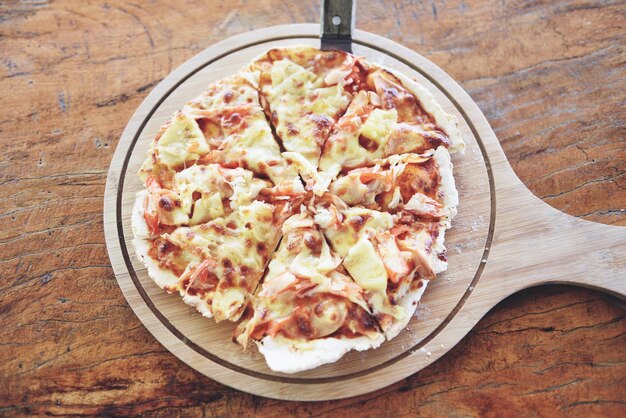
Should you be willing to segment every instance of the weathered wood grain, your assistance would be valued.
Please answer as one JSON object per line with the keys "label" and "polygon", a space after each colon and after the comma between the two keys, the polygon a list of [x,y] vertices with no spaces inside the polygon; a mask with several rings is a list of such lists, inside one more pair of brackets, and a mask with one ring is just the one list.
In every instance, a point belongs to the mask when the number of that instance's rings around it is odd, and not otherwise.
{"label": "weathered wood grain", "polygon": [[[250,415],[324,415],[343,414],[504,415],[527,410],[534,415],[624,415],[626,322],[623,307],[590,290],[561,287],[534,288],[509,298],[488,315],[462,343],[437,363],[398,384],[367,396],[335,402],[288,403],[257,398],[226,388],[196,373],[169,354],[150,336],[127,306],[110,269],[102,229],[102,197],[107,169],[118,137],[130,116],[152,87],[178,65],[213,42],[239,32],[276,24],[319,20],[319,2],[280,3],[267,1],[239,3],[165,2],[8,2],[0,3],[0,89],[2,156],[0,163],[0,238],[2,329],[0,333],[0,414],[75,414],[80,413]],[[562,211],[599,222],[626,225],[626,138],[625,15],[623,2],[414,2],[391,3],[359,1],[357,27],[386,36],[420,52],[445,69],[466,88],[490,120],[516,172],[534,193]]]}

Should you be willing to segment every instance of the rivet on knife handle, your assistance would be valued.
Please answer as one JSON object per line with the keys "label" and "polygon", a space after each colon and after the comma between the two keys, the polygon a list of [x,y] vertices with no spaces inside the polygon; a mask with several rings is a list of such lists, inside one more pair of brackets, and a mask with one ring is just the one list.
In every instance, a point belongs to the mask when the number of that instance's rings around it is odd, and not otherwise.
{"label": "rivet on knife handle", "polygon": [[352,53],[352,33],[354,29],[355,21],[355,5],[356,1],[350,0],[323,0],[321,22],[321,49],[326,50],[337,49]]}

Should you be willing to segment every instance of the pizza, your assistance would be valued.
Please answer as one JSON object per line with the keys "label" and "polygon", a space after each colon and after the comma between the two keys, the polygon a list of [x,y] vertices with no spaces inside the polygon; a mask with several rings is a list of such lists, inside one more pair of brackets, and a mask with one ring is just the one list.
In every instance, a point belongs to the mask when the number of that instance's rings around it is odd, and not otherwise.
{"label": "pizza", "polygon": [[426,89],[404,75],[343,51],[322,51],[306,45],[272,49],[232,76],[212,83],[207,90],[173,115],[159,130],[138,173],[144,187],[136,196],[131,216],[135,253],[157,285],[169,293],[176,293],[208,319],[233,322],[233,340],[244,349],[255,345],[273,371],[295,373],[339,360],[346,352],[374,349],[396,336],[407,326],[429,282],[448,267],[444,239],[457,210],[458,200],[450,154],[465,150],[456,118],[446,113]]}
{"label": "pizza", "polygon": [[267,274],[254,299],[251,311],[253,317],[242,323],[242,331],[236,339],[245,347],[251,339],[256,342],[271,369],[291,373],[311,368],[324,363],[334,362],[351,349],[364,350],[378,346],[385,340],[365,299],[365,291],[348,274],[339,255],[331,249],[320,228],[309,211],[302,211],[286,220],[282,227],[283,239],[269,264]]}

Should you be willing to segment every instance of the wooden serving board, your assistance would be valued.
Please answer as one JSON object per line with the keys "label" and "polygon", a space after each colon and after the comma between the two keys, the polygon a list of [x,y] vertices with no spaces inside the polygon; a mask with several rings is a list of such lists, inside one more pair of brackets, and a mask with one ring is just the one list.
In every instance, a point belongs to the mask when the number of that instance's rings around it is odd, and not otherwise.
{"label": "wooden serving board", "polygon": [[130,213],[136,193],[143,187],[136,174],[158,129],[172,113],[203,91],[210,82],[232,74],[269,48],[303,43],[319,47],[319,26],[311,24],[272,27],[239,35],[214,45],[183,64],[157,86],[138,108],[125,129],[112,161],[106,184],[104,222],[108,252],[119,284],[132,309],[155,337],[176,356],[198,371],[226,385],[261,396],[292,400],[321,400],[343,398],[370,392],[393,383],[429,365],[457,344],[487,311],[509,295],[527,287],[548,283],[568,283],[602,289],[622,297],[626,294],[626,228],[597,224],[577,219],[559,212],[532,195],[514,174],[487,120],[466,92],[442,70],[420,55],[385,38],[356,30],[352,50],[370,61],[393,68],[415,79],[430,90],[446,111],[457,116],[468,147],[464,155],[453,155],[454,172],[460,197],[459,212],[446,239],[450,269],[429,285],[416,316],[405,331],[376,350],[360,353],[350,353],[336,363],[294,375],[272,372],[254,347],[245,352],[231,341],[232,323],[214,324],[183,303],[179,295],[168,295],[154,284],[137,258],[131,243]]}

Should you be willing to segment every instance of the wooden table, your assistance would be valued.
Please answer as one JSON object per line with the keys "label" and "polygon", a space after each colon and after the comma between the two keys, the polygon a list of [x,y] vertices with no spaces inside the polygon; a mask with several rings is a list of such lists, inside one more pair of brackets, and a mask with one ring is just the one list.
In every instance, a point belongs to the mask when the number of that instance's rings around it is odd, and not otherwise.
{"label": "wooden table", "polygon": [[[102,200],[107,169],[120,134],[136,107],[154,86],[178,65],[213,43],[234,34],[275,24],[313,22],[319,19],[319,1],[194,2],[188,1],[121,2],[36,1],[0,3],[0,106],[2,110],[0,176],[0,319],[0,414],[127,414],[239,416],[432,415],[549,415],[626,415],[626,321],[622,302],[592,290],[559,286],[529,289],[502,302],[448,355],[424,370],[399,383],[369,395],[339,401],[316,403],[281,402],[256,397],[222,386],[192,370],[164,349],[146,330],[128,306],[117,285],[107,257],[102,224]],[[457,79],[477,102],[493,126],[516,173],[534,193],[561,211],[593,221],[626,226],[626,51],[626,19],[621,2],[494,2],[489,0],[392,2],[358,1],[357,27],[391,38],[425,55]]]}

